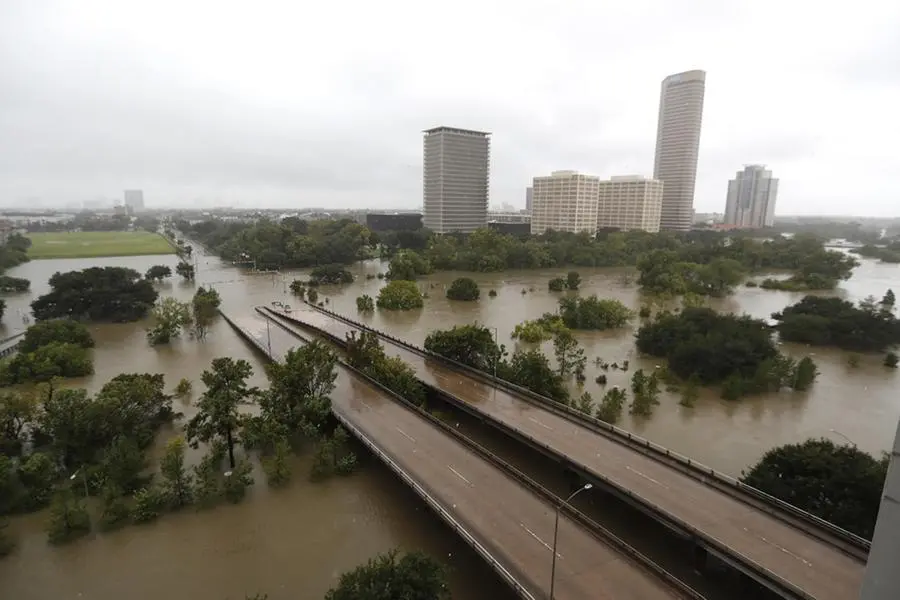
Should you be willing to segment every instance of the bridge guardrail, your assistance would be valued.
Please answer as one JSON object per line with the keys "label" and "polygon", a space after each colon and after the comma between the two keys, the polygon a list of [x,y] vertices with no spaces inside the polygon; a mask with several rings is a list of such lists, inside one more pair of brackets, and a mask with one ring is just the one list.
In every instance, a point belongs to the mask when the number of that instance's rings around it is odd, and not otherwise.
{"label": "bridge guardrail", "polygon": [[[0,358],[4,358],[16,352],[26,332],[22,331],[0,340]],[[12,342],[15,342],[8,346],[6,346]]]}
{"label": "bridge guardrail", "polygon": [[580,412],[568,406],[507,381],[437,354],[325,308],[313,305],[307,302],[308,306],[360,329],[371,331],[422,356],[445,364],[458,371],[462,371],[483,382],[503,388],[539,406],[627,445],[658,461],[679,467],[681,471],[706,484],[717,484],[716,488],[785,522],[801,529],[806,533],[837,546],[846,553],[865,562],[871,545],[870,541],[816,516],[692,459],[620,428]]}
{"label": "bridge guardrail", "polygon": [[[451,515],[449,511],[395,461],[383,451],[367,436],[336,410],[331,410],[336,418],[406,483],[455,531],[509,584],[519,596],[525,600],[537,600],[531,592],[522,585],[515,576],[500,563],[487,548],[482,545],[462,524]],[[257,339],[220,310],[222,318],[245,339],[270,360],[273,360],[267,348]]]}
{"label": "bridge guardrail", "polygon": [[[555,507],[561,503],[562,499],[508,462],[438,418],[394,392],[365,373],[350,365],[346,361],[339,357],[338,361],[348,370],[400,403],[407,409],[415,413],[464,445]],[[696,600],[704,600],[703,596],[621,538],[567,503],[563,508],[563,512],[590,532],[603,543],[614,547],[654,573],[687,597]],[[293,335],[308,342],[305,337],[283,324],[280,320],[296,321],[288,315],[282,314],[267,307],[257,307],[256,310]],[[338,345],[346,343],[330,333],[322,332]]]}
{"label": "bridge guardrail", "polygon": [[[702,541],[704,545],[722,560],[738,570],[756,572],[759,576],[758,581],[783,596],[805,600],[817,600],[769,569],[765,567],[711,535],[702,532],[688,523],[669,514],[660,507],[612,481],[607,477],[594,471],[589,471],[592,477],[623,495],[639,506],[641,506],[655,518],[675,529],[683,532],[696,541]],[[516,435],[551,455],[559,455],[550,446],[527,433],[516,431]],[[333,334],[316,329],[339,345],[344,345],[346,341],[340,340]],[[286,314],[279,317],[310,327],[292,316]]]}

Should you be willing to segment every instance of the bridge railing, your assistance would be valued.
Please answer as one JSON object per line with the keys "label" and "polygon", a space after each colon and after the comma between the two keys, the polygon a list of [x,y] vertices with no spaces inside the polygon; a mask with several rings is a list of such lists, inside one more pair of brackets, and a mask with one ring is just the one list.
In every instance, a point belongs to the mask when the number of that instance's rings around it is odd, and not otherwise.
{"label": "bridge railing", "polygon": [[7,337],[0,341],[0,358],[4,358],[16,352],[26,332],[22,331]]}
{"label": "bridge railing", "polygon": [[[342,366],[380,391],[400,403],[407,409],[415,413],[446,434],[457,440],[488,462],[495,466],[539,497],[553,505],[561,505],[562,499],[508,462],[430,413],[394,392],[373,378],[339,358]],[[618,536],[567,503],[562,508],[564,513],[582,526],[604,544],[610,545],[659,577],[686,597],[698,600],[704,597]],[[257,307],[257,311],[281,328],[295,336],[306,341],[305,337],[282,323],[280,319],[296,321],[289,316],[265,307]],[[346,342],[327,332],[322,332],[339,345]]]}
{"label": "bridge railing", "polygon": [[502,388],[536,405],[623,443],[649,457],[672,466],[705,484],[710,485],[744,502],[839,548],[846,553],[865,562],[872,542],[823,519],[681,454],[549,398],[505,380],[432,352],[385,332],[381,331],[325,308],[306,303],[314,309],[345,322],[358,329],[371,331],[382,337],[423,357],[440,362],[490,385]]}
{"label": "bridge railing", "polygon": [[[418,494],[426,503],[431,508],[479,554],[513,589],[523,600],[536,600],[533,594],[483,545],[477,540],[475,536],[448,511],[440,501],[379,447],[376,443],[337,410],[331,409],[338,421],[343,425]],[[223,319],[257,350],[270,360],[274,360],[267,348],[260,340],[231,319],[226,313],[220,311]],[[281,326],[278,322],[272,319],[275,324]]]}
{"label": "bridge railing", "polygon": [[[794,598],[806,600],[816,599],[795,586],[776,573],[765,567],[713,536],[699,530],[690,524],[669,514],[659,506],[639,496],[605,476],[594,471],[589,471],[590,476],[617,492],[629,501],[640,507],[658,521],[684,534],[706,547],[723,561],[755,578],[759,582],[785,598]],[[500,424],[500,426],[529,444],[541,449],[548,454],[558,456],[558,453],[545,443],[526,433],[512,430]],[[341,340],[332,333],[317,329],[322,335],[343,347],[347,340]],[[266,308],[270,313],[303,326],[304,322],[287,314],[283,315]],[[460,402],[461,409],[471,408],[466,403]],[[315,328],[313,324],[305,326]]]}

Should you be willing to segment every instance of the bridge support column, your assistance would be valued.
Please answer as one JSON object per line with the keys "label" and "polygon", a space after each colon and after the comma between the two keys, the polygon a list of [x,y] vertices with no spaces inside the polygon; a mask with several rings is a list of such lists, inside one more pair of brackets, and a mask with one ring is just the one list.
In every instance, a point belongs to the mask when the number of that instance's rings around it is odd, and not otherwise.
{"label": "bridge support column", "polygon": [[706,549],[698,544],[694,543],[693,559],[695,571],[702,574],[707,570],[708,554]]}

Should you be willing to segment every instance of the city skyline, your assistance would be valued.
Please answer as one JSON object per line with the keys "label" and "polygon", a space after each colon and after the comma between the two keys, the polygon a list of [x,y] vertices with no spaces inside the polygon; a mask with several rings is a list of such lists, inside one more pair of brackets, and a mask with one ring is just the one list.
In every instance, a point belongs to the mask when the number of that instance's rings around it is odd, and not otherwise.
{"label": "city skyline", "polygon": [[[582,5],[551,11],[529,0],[515,13],[464,1],[446,26],[466,26],[465,11],[473,10],[494,35],[461,48],[428,45],[427,9],[391,0],[379,7],[353,5],[360,22],[337,28],[348,7],[277,7],[265,1],[252,8],[197,2],[186,7],[164,0],[137,17],[120,2],[90,0],[77,4],[12,0],[0,4],[0,70],[4,75],[4,92],[0,97],[0,205],[62,206],[103,196],[117,198],[126,187],[144,189],[147,207],[213,205],[290,207],[324,205],[337,208],[416,207],[422,202],[420,128],[440,122],[494,132],[491,201],[524,207],[523,189],[534,175],[566,167],[607,177],[621,173],[651,174],[661,78],[694,66],[709,72],[694,202],[697,212],[721,212],[723,188],[738,164],[771,164],[782,179],[778,210],[785,214],[847,214],[849,204],[857,214],[880,216],[896,213],[893,192],[900,184],[895,154],[883,132],[897,129],[900,74],[892,61],[900,54],[900,7],[870,0],[854,11],[822,10],[811,16],[803,7],[762,2],[718,5],[692,0],[685,9],[650,0],[608,7]],[[291,23],[312,18],[326,25],[304,36],[292,35]],[[746,74],[765,68],[765,85],[753,85]],[[766,31],[766,44],[745,44],[748,34]],[[833,172],[854,173],[854,178],[831,178]],[[234,46],[235,31],[247,42]],[[600,63],[602,74],[586,78]]]}

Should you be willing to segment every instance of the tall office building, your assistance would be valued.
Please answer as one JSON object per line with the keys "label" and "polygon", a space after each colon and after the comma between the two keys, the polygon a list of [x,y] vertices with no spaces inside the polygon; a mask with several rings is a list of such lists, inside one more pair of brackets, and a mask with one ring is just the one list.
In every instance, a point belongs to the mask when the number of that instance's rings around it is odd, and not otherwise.
{"label": "tall office building", "polygon": [[664,186],[662,182],[636,175],[614,176],[609,180],[599,181],[598,229],[613,228],[624,230],[641,230],[651,232],[659,232]]}
{"label": "tall office building", "polygon": [[423,226],[437,233],[461,232],[469,233],[479,228],[486,227],[489,197],[490,153],[490,133],[441,126],[424,131],[424,150],[423,171],[424,205]]}
{"label": "tall office building", "polygon": [[729,181],[726,204],[724,223],[741,228],[752,229],[774,226],[774,216],[778,187],[778,179],[772,177],[772,173],[761,165],[748,165],[741,171],[737,172],[735,179]]}
{"label": "tall office building", "polygon": [[527,212],[531,212],[532,208],[533,196],[533,187],[526,187],[526,205],[525,207]]}
{"label": "tall office building", "polygon": [[685,231],[691,229],[693,217],[693,205],[705,87],[705,71],[693,70],[669,76],[663,80],[660,95],[657,138],[653,178],[664,183],[661,222],[661,229]]}
{"label": "tall office building", "polygon": [[597,218],[599,177],[582,174],[575,171],[555,171],[550,176],[534,177],[533,184],[531,234],[536,235],[542,234],[548,230],[571,232],[580,232],[585,231],[595,235],[597,227]]}
{"label": "tall office building", "polygon": [[124,195],[124,202],[126,209],[130,212],[137,212],[143,210],[144,206],[143,190],[125,190]]}

